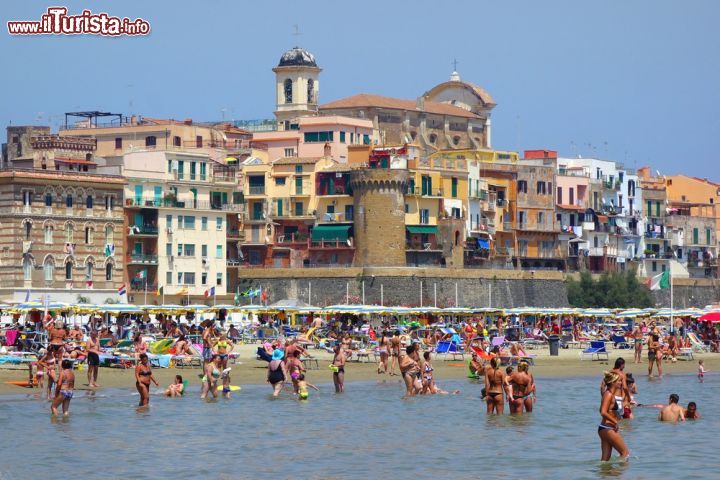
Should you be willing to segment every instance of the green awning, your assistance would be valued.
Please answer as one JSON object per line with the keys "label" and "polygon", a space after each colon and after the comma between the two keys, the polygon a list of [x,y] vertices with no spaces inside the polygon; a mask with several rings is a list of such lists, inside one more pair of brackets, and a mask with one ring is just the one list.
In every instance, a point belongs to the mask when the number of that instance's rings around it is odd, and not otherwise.
{"label": "green awning", "polygon": [[413,234],[437,234],[438,230],[437,226],[406,226],[408,231]]}
{"label": "green awning", "polygon": [[312,228],[312,241],[342,241],[344,242],[348,240],[348,232],[351,227],[350,225],[320,225]]}

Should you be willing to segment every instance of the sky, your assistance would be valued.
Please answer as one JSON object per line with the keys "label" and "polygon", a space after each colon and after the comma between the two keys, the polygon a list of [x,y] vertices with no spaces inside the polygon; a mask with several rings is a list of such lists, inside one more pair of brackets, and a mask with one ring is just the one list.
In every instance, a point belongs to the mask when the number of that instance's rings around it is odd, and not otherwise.
{"label": "sky", "polygon": [[[33,0],[4,0],[0,12],[4,31],[0,35],[0,125],[48,124],[57,130],[66,111],[99,110],[153,117],[209,121],[271,118],[274,106],[274,67],[285,50],[299,44],[314,54],[323,71],[320,78],[320,103],[359,93],[414,99],[450,76],[455,58],[461,78],[486,88],[497,104],[492,114],[493,148],[506,150],[553,149],[566,156],[596,157],[618,161],[630,169],[648,164],[665,175],[684,173],[720,181],[717,154],[720,144],[720,35],[717,30],[720,2],[713,0],[613,0],[603,1],[565,0],[442,1],[368,0],[361,2],[294,0],[253,1],[205,0],[197,2],[149,0],[40,2]],[[85,9],[150,21],[152,32],[145,37],[55,36],[10,36],[4,23],[10,20],[38,20],[49,6],[66,5],[72,15]]]}

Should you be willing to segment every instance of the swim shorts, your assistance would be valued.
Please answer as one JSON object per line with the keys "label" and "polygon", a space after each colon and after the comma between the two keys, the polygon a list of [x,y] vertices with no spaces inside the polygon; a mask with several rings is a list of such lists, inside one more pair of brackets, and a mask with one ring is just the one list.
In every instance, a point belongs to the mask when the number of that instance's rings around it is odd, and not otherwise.
{"label": "swim shorts", "polygon": [[99,366],[100,362],[99,356],[98,354],[93,352],[89,352],[87,358],[87,362],[89,366]]}

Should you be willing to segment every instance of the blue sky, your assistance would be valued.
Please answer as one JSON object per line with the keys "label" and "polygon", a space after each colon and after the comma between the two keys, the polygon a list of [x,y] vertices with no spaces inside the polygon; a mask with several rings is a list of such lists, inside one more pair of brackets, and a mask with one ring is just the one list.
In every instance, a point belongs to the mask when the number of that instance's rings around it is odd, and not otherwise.
{"label": "blue sky", "polygon": [[[212,120],[270,118],[274,107],[272,68],[286,49],[299,44],[314,53],[322,70],[320,94],[321,103],[362,92],[412,99],[449,77],[455,57],[461,77],[487,89],[498,104],[493,114],[493,147],[500,149],[550,148],[566,155],[598,156],[623,162],[629,167],[650,164],[664,174],[683,172],[720,181],[716,157],[720,140],[720,36],[717,32],[720,1],[619,0],[598,2],[575,0],[434,1],[374,1],[355,2],[282,0],[247,2],[227,0],[184,1],[42,2],[23,0],[3,2],[0,52],[3,68],[0,77],[0,124],[59,124],[65,111],[96,109],[179,119]],[[8,20],[35,20],[52,4],[66,5],[73,14],[85,9],[133,18],[142,17],[151,22],[152,34],[146,37],[103,38],[94,36],[9,37],[3,24]],[[293,36],[293,24],[299,24],[302,36]]]}

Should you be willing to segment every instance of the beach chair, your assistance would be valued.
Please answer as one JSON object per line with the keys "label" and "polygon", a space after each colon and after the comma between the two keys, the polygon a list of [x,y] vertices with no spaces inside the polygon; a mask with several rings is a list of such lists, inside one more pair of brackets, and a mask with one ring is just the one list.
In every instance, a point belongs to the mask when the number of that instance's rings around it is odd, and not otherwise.
{"label": "beach chair", "polygon": [[586,356],[589,356],[591,360],[596,356],[599,361],[601,356],[604,356],[606,360],[609,360],[609,356],[607,351],[606,346],[604,341],[590,341],[590,347],[580,352],[580,359],[584,360]]}
{"label": "beach chair", "polygon": [[491,339],[491,350],[496,346],[497,346],[501,349],[504,347],[505,343],[505,336],[497,336]]}
{"label": "beach chair", "polygon": [[680,348],[679,351],[677,358],[678,360],[682,360],[693,361],[694,357],[692,348]]}
{"label": "beach chair", "polygon": [[445,340],[438,343],[435,352],[436,356],[443,355],[447,361],[447,356],[451,356],[455,360],[458,356],[464,360],[464,352],[461,345],[454,342]]}
{"label": "beach chair", "polygon": [[691,342],[692,346],[692,350],[698,352],[710,352],[710,347],[700,340],[694,332],[688,332],[687,335]]}
{"label": "beach chair", "polygon": [[630,344],[627,341],[625,337],[621,335],[613,334],[611,337],[611,341],[613,342],[614,346],[614,348],[619,349],[628,349],[632,348]]}
{"label": "beach chair", "polygon": [[566,349],[573,348],[579,348],[581,344],[581,342],[574,340],[573,335],[563,335],[562,337],[561,335],[560,345],[561,347]]}

